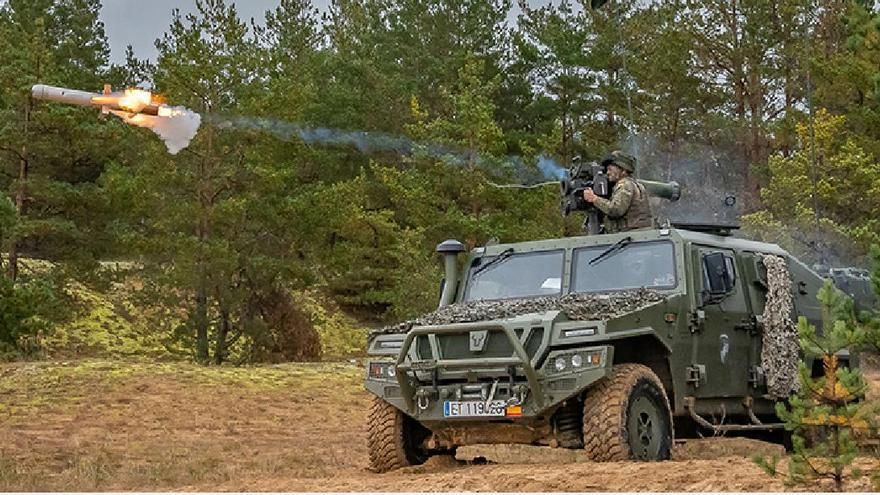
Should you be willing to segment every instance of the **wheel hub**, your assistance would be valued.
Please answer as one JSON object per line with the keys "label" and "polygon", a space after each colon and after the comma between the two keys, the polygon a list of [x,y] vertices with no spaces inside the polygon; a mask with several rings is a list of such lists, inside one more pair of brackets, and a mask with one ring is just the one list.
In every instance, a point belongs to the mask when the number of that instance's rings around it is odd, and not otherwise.
{"label": "wheel hub", "polygon": [[637,397],[631,404],[628,426],[630,447],[634,458],[641,460],[652,460],[656,458],[660,445],[659,430],[659,412],[651,400],[645,397]]}

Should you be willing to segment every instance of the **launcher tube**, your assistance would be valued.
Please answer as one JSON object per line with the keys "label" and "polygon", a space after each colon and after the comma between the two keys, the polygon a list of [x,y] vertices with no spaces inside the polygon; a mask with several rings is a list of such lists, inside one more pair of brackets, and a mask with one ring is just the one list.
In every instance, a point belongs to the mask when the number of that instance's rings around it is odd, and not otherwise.
{"label": "launcher tube", "polygon": [[650,195],[674,201],[679,200],[681,195],[681,187],[676,181],[668,182],[664,182],[644,180],[638,180],[638,182],[642,184]]}

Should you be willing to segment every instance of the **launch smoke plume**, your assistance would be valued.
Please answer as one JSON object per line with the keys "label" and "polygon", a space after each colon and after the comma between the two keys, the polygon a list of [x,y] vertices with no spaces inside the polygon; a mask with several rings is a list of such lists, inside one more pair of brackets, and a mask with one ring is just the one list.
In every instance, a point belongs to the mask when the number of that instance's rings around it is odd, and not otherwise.
{"label": "launch smoke plume", "polygon": [[319,127],[315,128],[267,118],[210,115],[205,117],[206,122],[222,129],[240,129],[266,132],[286,141],[296,138],[306,143],[336,146],[353,146],[362,153],[381,152],[390,152],[402,155],[419,155],[432,157],[449,165],[460,166],[472,165],[480,168],[492,176],[498,176],[500,171],[506,171],[523,186],[533,185],[542,181],[558,181],[567,173],[566,169],[547,156],[539,156],[536,167],[526,164],[521,157],[512,156],[499,159],[485,156],[441,144],[417,142],[407,138],[379,132],[353,131]]}
{"label": "launch smoke plume", "polygon": [[[745,166],[741,152],[732,145],[716,146],[692,142],[679,142],[674,146],[649,136],[631,134],[619,144],[621,149],[635,156],[638,161],[638,177],[647,179],[679,182],[686,193],[675,204],[661,200],[652,200],[655,216],[662,221],[667,219],[675,223],[737,225],[742,212],[743,198],[737,196],[747,190],[744,179],[738,172]],[[384,152],[402,155],[427,156],[452,166],[477,166],[493,179],[514,182],[506,184],[488,183],[497,187],[526,189],[557,184],[569,171],[547,155],[538,156],[536,163],[532,164],[517,156],[498,158],[481,155],[443,144],[417,142],[408,138],[384,133],[310,127],[294,123],[265,118],[216,115],[205,115],[205,122],[221,129],[235,129],[264,132],[286,141],[297,139],[309,144],[352,147],[363,153]],[[792,234],[793,243],[804,244],[803,251],[810,251],[810,257],[840,263],[851,258],[838,238],[827,233],[797,229]],[[197,114],[191,133],[198,129]],[[162,138],[167,139],[158,128],[152,127]],[[171,153],[173,141],[165,140]],[[770,242],[779,242],[779,239],[764,239]],[[180,146],[189,142],[189,137]]]}
{"label": "launch smoke plume", "polygon": [[123,112],[113,112],[123,119],[126,123],[150,129],[162,139],[169,153],[174,155],[188,146],[200,127],[201,121],[201,115],[182,106],[172,107],[170,116],[153,116],[142,114],[131,116]]}

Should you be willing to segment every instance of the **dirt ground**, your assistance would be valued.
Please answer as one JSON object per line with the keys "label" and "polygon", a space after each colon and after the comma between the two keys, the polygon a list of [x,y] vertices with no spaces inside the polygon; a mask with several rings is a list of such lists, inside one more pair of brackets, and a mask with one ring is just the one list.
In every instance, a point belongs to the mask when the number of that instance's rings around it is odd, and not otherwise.
{"label": "dirt ground", "polygon": [[[520,446],[461,448],[456,458],[432,458],[427,464],[381,475],[367,471],[364,423],[369,398],[361,387],[362,369],[352,364],[304,364],[251,368],[202,368],[186,364],[135,363],[111,361],[81,361],[67,363],[7,364],[0,367],[0,491],[182,490],[191,491],[738,491],[785,491],[783,480],[768,476],[750,458],[755,454],[782,454],[780,446],[746,439],[724,438],[689,441],[676,446],[675,460],[661,463],[593,463],[582,461],[576,451]],[[865,480],[848,488],[865,491],[871,486]],[[480,456],[500,463],[480,464],[470,462]]]}

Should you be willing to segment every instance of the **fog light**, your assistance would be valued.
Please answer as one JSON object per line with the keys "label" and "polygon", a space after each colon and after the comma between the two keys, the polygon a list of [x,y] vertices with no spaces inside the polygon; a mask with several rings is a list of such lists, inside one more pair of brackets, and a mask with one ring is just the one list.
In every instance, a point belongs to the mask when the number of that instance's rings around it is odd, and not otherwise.
{"label": "fog light", "polygon": [[583,358],[580,354],[576,354],[571,357],[571,363],[573,367],[578,368],[582,366],[583,364]]}
{"label": "fog light", "polygon": [[556,370],[556,371],[560,372],[566,369],[566,359],[563,357],[558,357],[555,359],[554,366]]}

